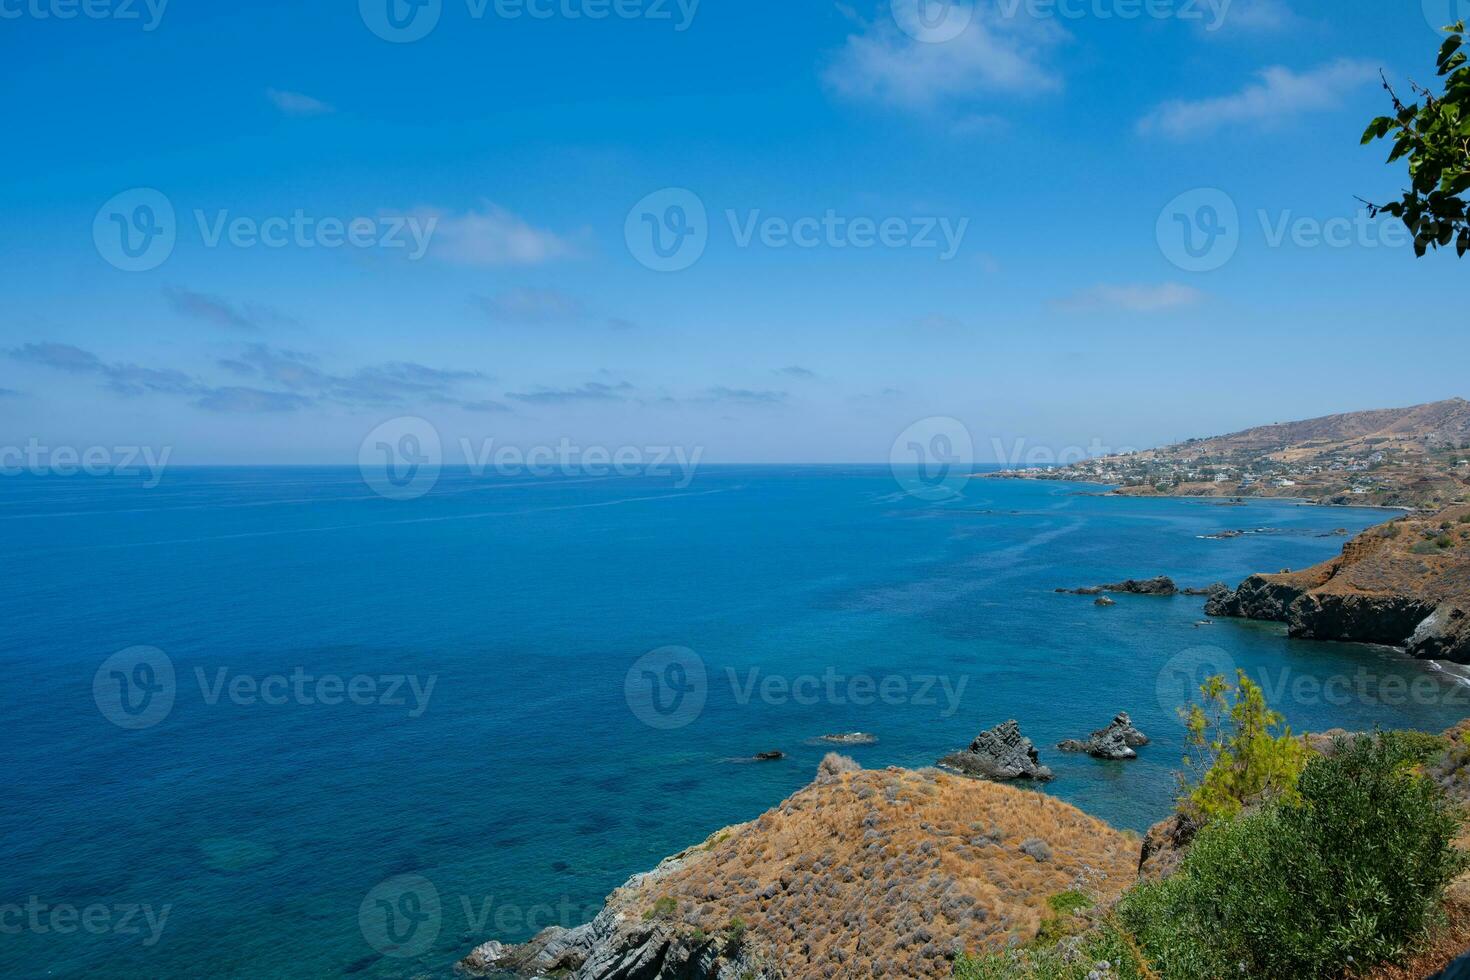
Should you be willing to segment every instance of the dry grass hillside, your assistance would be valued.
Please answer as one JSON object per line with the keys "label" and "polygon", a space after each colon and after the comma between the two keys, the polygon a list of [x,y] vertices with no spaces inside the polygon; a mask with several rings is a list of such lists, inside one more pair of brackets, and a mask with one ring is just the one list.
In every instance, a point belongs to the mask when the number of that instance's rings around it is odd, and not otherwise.
{"label": "dry grass hillside", "polygon": [[633,881],[610,897],[609,904],[649,919],[663,919],[697,938],[740,930],[755,959],[786,977],[947,977],[957,952],[1001,949],[1012,937],[1027,941],[1037,934],[1051,896],[1083,885],[1110,899],[1135,879],[1140,843],[1079,810],[1046,795],[930,770],[890,770],[847,772],[810,785],[754,821],[718,834],[671,873]]}

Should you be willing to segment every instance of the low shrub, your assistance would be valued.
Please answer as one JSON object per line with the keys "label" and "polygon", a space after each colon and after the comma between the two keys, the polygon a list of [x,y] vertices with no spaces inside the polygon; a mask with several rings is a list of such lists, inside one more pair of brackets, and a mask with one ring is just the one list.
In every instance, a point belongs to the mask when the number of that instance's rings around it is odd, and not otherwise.
{"label": "low shrub", "polygon": [[1131,941],[1115,924],[1108,922],[1089,933],[1047,948],[1030,948],[1010,950],[1004,953],[975,956],[962,956],[956,959],[953,975],[958,980],[1086,980],[1100,978],[1111,980],[1143,980],[1154,977],[1140,961]]}
{"label": "low shrub", "polygon": [[1343,740],[1332,757],[1314,758],[1301,774],[1296,802],[1277,800],[1252,811],[1211,823],[1200,833],[1175,876],[1134,888],[1119,905],[1119,915],[1159,975],[1172,980],[1209,980],[1230,975],[1311,979],[1335,977],[1351,969],[1401,957],[1434,925],[1447,883],[1467,865],[1452,843],[1462,818],[1432,781],[1410,770],[1423,748],[1394,733]]}

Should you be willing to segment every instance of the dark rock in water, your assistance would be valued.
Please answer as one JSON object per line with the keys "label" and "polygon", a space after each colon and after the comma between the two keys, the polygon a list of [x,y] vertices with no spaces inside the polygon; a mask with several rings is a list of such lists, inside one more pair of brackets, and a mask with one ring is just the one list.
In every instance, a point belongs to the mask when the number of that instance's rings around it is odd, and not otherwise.
{"label": "dark rock in water", "polygon": [[1179,590],[1174,582],[1166,576],[1159,576],[1151,579],[1143,580],[1128,579],[1123,582],[1102,586],[1104,591],[1142,595],[1171,596],[1177,594]]}
{"label": "dark rock in water", "polygon": [[1099,595],[1105,593],[1120,593],[1157,596],[1172,596],[1180,593],[1177,585],[1168,576],[1159,576],[1154,578],[1145,580],[1129,579],[1116,583],[1076,588],[1071,590],[1060,589],[1056,591],[1080,595]]}
{"label": "dark rock in water", "polygon": [[1116,601],[1105,596],[1101,596],[1094,600],[1094,605],[1104,607],[1116,605]]}
{"label": "dark rock in water", "polygon": [[1203,588],[1195,587],[1186,588],[1181,590],[1181,594],[1191,596],[1213,596],[1229,592],[1229,586],[1222,582],[1217,582]]}
{"label": "dark rock in water", "polygon": [[755,761],[774,761],[784,759],[785,753],[779,750],[772,750],[757,753],[754,757]]}
{"label": "dark rock in water", "polygon": [[1021,734],[1017,721],[1009,720],[991,729],[980,733],[966,750],[951,753],[940,759],[938,764],[969,775],[995,780],[1028,779],[1043,781],[1053,779],[1053,771],[1039,762],[1039,755],[1032,741]]}
{"label": "dark rock in water", "polygon": [[1110,760],[1131,759],[1137,757],[1133,747],[1147,744],[1150,739],[1133,725],[1127,712],[1119,712],[1107,727],[1094,732],[1086,740],[1070,739],[1057,744],[1060,750],[1072,752],[1085,752],[1095,757]]}
{"label": "dark rock in water", "polygon": [[1212,616],[1237,617],[1282,622],[1286,622],[1291,604],[1303,594],[1304,590],[1289,584],[1271,581],[1260,575],[1252,575],[1243,581],[1237,589],[1225,591],[1211,596],[1205,606],[1205,614]]}

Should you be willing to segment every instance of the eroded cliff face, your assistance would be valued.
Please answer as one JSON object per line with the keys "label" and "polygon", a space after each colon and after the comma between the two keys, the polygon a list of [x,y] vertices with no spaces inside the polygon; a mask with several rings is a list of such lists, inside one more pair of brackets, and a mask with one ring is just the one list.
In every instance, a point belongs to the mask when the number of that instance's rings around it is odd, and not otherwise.
{"label": "eroded cliff face", "polygon": [[1207,614],[1285,622],[1291,637],[1377,643],[1401,646],[1414,656],[1470,663],[1470,523],[1470,505],[1457,505],[1430,516],[1407,517],[1369,529],[1345,544],[1341,556],[1299,572],[1251,575],[1236,589],[1213,596],[1206,605]]}
{"label": "eroded cliff face", "polygon": [[1024,941],[1036,935],[1051,896],[1081,884],[1111,900],[1136,878],[1141,845],[1104,823],[1050,796],[934,770],[866,770],[825,764],[818,780],[752,822],[728,828],[617,888],[593,922],[571,929],[552,927],[519,947],[486,941],[460,963],[463,971],[480,976],[564,976],[579,980],[796,980],[825,976],[950,977],[958,953],[1001,949],[1014,937]]}

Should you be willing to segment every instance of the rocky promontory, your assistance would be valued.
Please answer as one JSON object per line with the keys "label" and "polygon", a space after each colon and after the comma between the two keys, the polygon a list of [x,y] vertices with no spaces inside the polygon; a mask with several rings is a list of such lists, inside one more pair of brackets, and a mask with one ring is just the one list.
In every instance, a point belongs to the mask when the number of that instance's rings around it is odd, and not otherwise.
{"label": "rocky promontory", "polygon": [[1251,575],[1233,590],[1212,595],[1205,607],[1206,614],[1284,622],[1290,636],[1306,639],[1340,640],[1401,646],[1414,656],[1470,663],[1470,505],[1458,505],[1429,516],[1410,516],[1368,529],[1346,543],[1340,556],[1302,571]]}
{"label": "rocky promontory", "polygon": [[551,927],[521,946],[486,940],[460,962],[461,970],[475,976],[560,976],[576,980],[793,980],[810,977],[949,977],[957,954],[994,951],[1035,937],[1048,913],[1047,899],[1085,879],[1109,902],[1136,878],[1140,843],[1068,804],[1046,795],[932,770],[861,770],[849,759],[823,766],[825,775],[750,823],[728,827],[618,887],[592,922],[572,928]]}

